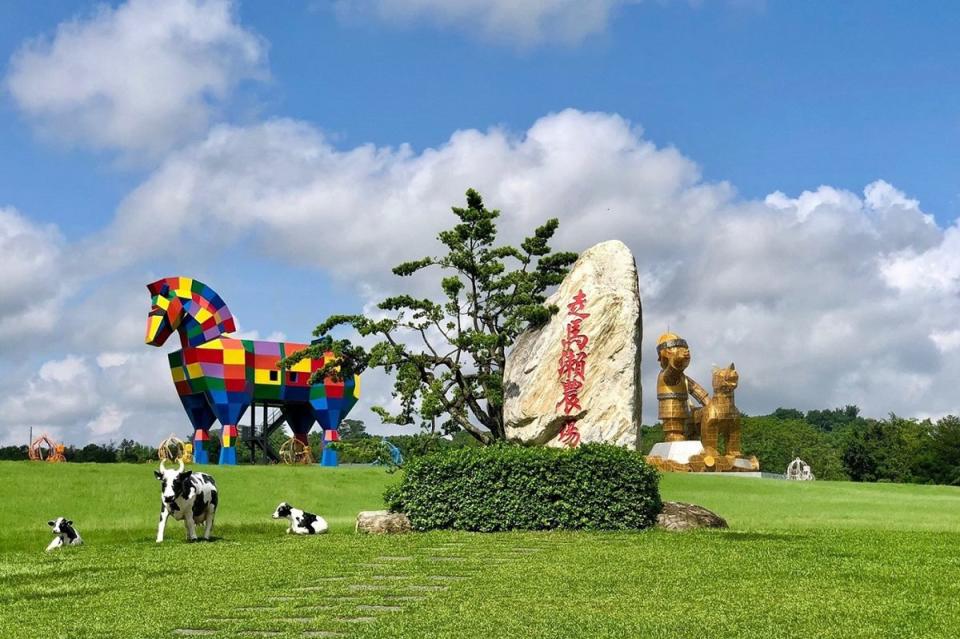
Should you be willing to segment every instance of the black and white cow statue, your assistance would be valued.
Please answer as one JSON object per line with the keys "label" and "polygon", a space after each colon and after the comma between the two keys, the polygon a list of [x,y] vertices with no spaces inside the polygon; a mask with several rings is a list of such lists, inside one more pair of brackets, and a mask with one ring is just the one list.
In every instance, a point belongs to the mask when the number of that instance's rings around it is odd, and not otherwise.
{"label": "black and white cow statue", "polygon": [[55,536],[46,549],[48,552],[60,547],[67,545],[81,545],[83,541],[79,533],[73,526],[73,522],[63,517],[58,518],[47,522]]}
{"label": "black and white cow statue", "polygon": [[288,502],[281,502],[271,517],[275,519],[280,519],[285,517],[289,519],[290,525],[286,532],[291,533],[304,535],[321,534],[327,532],[328,528],[327,522],[320,516],[294,508]]}
{"label": "black and white cow statue", "polygon": [[184,464],[180,461],[178,470],[167,470],[165,464],[161,461],[159,470],[154,473],[156,478],[162,482],[161,509],[156,541],[160,544],[163,540],[165,525],[169,516],[185,522],[188,541],[197,541],[196,526],[201,523],[205,525],[204,539],[209,541],[218,504],[218,492],[214,479],[205,473],[189,471],[184,471]]}

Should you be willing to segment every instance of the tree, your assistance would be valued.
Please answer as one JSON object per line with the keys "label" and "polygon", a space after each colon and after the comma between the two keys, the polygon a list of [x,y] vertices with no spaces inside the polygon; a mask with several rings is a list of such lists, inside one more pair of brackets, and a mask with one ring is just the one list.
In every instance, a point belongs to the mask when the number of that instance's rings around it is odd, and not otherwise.
{"label": "tree", "polygon": [[743,417],[742,422],[742,447],[745,455],[756,455],[760,462],[762,469],[773,472],[784,472],[788,463],[799,456],[809,464],[818,479],[837,480],[848,479],[843,464],[840,451],[833,444],[828,434],[819,430],[805,421],[794,419],[779,419],[773,415],[756,417]]}
{"label": "tree", "polygon": [[28,447],[24,444],[19,446],[8,446],[0,447],[0,460],[24,460],[28,459]]}
{"label": "tree", "polygon": [[[487,210],[479,193],[471,189],[466,192],[467,207],[451,209],[459,222],[438,236],[447,254],[403,263],[393,269],[394,274],[403,278],[436,266],[444,273],[439,285],[445,298],[441,303],[404,294],[387,298],[377,305],[383,316],[333,315],[316,327],[314,344],[280,363],[285,369],[301,359],[331,350],[336,357],[311,377],[311,384],[327,376],[336,378],[357,374],[368,368],[380,368],[395,375],[393,396],[399,399],[401,409],[393,415],[381,407],[373,407],[385,423],[411,424],[418,414],[422,425],[441,417],[444,433],[463,429],[484,444],[504,438],[503,405],[503,373],[508,349],[523,330],[544,325],[559,309],[544,306],[547,289],[560,283],[577,257],[573,252],[552,252],[548,244],[560,222],[550,219],[517,247],[496,245],[498,210]],[[369,350],[343,339],[333,339],[329,334],[337,326],[351,325],[361,336],[379,339]]]}
{"label": "tree", "polygon": [[904,482],[930,481],[928,474],[933,425],[927,420],[902,419],[892,413],[887,420],[866,420],[862,427],[857,427],[848,440],[843,455],[844,466],[852,479],[856,481],[881,481]]}
{"label": "tree", "polygon": [[358,439],[367,437],[371,436],[366,433],[364,421],[352,419],[347,418],[342,420],[338,428],[341,440]]}
{"label": "tree", "polygon": [[804,420],[804,414],[799,410],[791,408],[781,408],[776,409],[771,415],[773,417],[780,420]]}
{"label": "tree", "polygon": [[141,463],[156,460],[156,451],[153,447],[146,446],[130,439],[123,439],[120,443],[117,449],[117,461],[128,463]]}
{"label": "tree", "polygon": [[810,424],[822,431],[829,432],[857,422],[862,422],[862,418],[859,417],[860,408],[855,405],[848,405],[842,408],[808,411],[805,419]]}
{"label": "tree", "polygon": [[948,415],[937,422],[933,432],[931,448],[931,478],[938,483],[960,485],[960,418],[952,415]]}

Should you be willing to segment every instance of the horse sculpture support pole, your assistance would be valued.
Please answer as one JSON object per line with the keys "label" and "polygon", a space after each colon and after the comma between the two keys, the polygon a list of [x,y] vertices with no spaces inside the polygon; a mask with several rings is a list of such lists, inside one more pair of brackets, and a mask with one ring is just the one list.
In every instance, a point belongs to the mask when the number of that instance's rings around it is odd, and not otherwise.
{"label": "horse sculpture support pole", "polygon": [[278,404],[297,438],[304,442],[314,423],[318,421],[324,432],[321,465],[337,465],[336,452],[326,445],[338,440],[337,427],[359,399],[359,375],[338,382],[328,377],[318,384],[309,385],[309,377],[335,356],[328,352],[321,358],[302,360],[288,370],[280,370],[277,365],[281,359],[305,348],[307,344],[234,339],[228,335],[235,330],[234,318],[221,298],[205,284],[190,278],[171,276],[147,285],[153,300],[147,323],[146,344],[161,346],[175,330],[180,336],[182,348],[168,355],[172,377],[185,410],[194,428],[194,463],[208,463],[206,444],[213,421],[219,421],[222,426],[220,464],[235,464],[239,419],[254,401]]}

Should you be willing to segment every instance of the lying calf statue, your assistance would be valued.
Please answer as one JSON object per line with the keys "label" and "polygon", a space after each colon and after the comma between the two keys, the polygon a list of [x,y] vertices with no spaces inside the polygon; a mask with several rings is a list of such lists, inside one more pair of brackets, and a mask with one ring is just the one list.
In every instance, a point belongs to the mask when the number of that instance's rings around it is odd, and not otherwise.
{"label": "lying calf statue", "polygon": [[272,516],[274,519],[287,518],[291,521],[286,533],[291,533],[304,535],[311,534],[319,534],[327,532],[328,528],[327,522],[320,516],[294,508],[286,502],[282,502],[277,508]]}
{"label": "lying calf statue", "polygon": [[78,532],[73,526],[73,522],[63,517],[60,517],[55,520],[47,521],[48,525],[52,527],[52,532],[56,535],[46,549],[47,552],[66,545],[81,545],[83,541]]}
{"label": "lying calf statue", "polygon": [[162,484],[160,517],[156,543],[162,542],[167,518],[172,515],[176,520],[184,520],[188,541],[197,541],[196,524],[205,524],[204,539],[209,541],[218,504],[218,491],[213,478],[205,473],[184,471],[184,464],[180,460],[178,470],[167,470],[165,464],[161,461],[159,471],[155,471],[155,476]]}

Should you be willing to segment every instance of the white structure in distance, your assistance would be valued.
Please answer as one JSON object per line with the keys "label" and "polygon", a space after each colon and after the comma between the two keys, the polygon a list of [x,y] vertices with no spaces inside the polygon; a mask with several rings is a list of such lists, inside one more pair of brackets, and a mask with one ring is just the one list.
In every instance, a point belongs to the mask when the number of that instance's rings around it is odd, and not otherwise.
{"label": "white structure in distance", "polygon": [[815,477],[811,470],[811,466],[798,457],[788,464],[786,471],[786,480],[811,481],[815,479]]}

